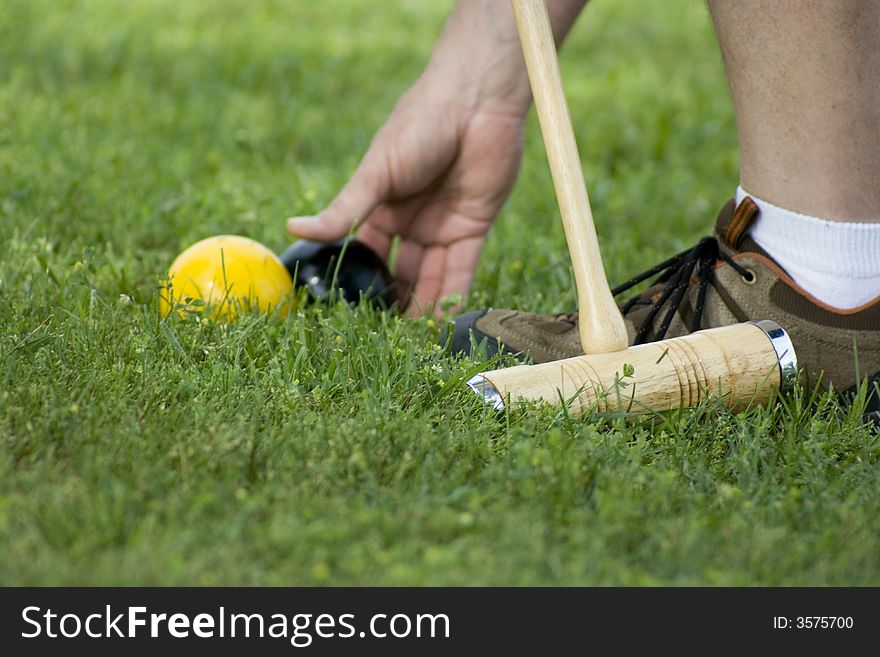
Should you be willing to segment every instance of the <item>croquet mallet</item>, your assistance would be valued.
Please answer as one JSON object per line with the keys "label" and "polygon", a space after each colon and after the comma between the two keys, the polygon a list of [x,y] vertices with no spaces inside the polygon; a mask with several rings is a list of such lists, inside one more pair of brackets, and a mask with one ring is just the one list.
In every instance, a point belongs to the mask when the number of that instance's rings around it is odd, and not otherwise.
{"label": "croquet mallet", "polygon": [[580,342],[586,355],[535,365],[524,365],[484,372],[471,378],[468,385],[497,409],[525,400],[567,403],[571,410],[585,412],[647,412],[693,407],[709,395],[718,396],[730,410],[768,402],[774,389],[785,390],[797,379],[797,359],[789,335],[773,321],[763,320],[703,330],[688,335],[629,347],[625,323],[610,291],[604,271],[592,215],[570,117],[563,90],[553,35],[544,0],[512,0],[518,29],[568,245],[578,296]]}

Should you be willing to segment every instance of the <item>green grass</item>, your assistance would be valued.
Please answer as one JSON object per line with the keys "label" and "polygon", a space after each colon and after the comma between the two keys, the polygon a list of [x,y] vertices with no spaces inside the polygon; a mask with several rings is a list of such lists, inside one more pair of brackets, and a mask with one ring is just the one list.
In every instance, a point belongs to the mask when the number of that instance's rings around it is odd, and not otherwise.
{"label": "green grass", "polygon": [[[880,441],[830,399],[798,396],[773,408],[732,415],[710,405],[662,419],[577,421],[550,407],[497,415],[483,407],[461,382],[485,363],[452,359],[435,344],[441,326],[333,304],[306,308],[282,321],[250,316],[232,326],[158,317],[157,291],[164,269],[184,246],[210,234],[240,232],[279,250],[288,245],[282,218],[319,209],[345,181],[396,98],[421,70],[451,2],[94,0],[7,0],[0,4],[0,571],[2,584],[880,584]],[[737,183],[736,139],[721,66],[704,5],[696,0],[594,1],[570,37],[562,62],[610,277],[615,283],[708,232],[712,215]],[[521,179],[487,245],[469,304],[559,312],[573,307],[563,238],[539,134],[532,117]]]}

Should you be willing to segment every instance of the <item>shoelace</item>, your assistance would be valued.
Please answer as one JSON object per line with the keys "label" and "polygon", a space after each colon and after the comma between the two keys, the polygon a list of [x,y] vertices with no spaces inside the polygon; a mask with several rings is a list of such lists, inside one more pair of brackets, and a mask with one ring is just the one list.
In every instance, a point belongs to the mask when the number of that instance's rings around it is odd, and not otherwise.
{"label": "shoelace", "polygon": [[643,344],[655,320],[664,306],[668,308],[652,340],[663,339],[681,304],[695,270],[697,274],[698,286],[697,298],[690,331],[700,331],[708,286],[715,264],[720,260],[728,264],[747,281],[753,279],[754,274],[738,264],[728,255],[720,250],[716,237],[707,237],[700,240],[695,246],[669,258],[611,290],[613,296],[617,296],[653,276],[658,275],[652,285],[666,284],[657,302],[652,302],[643,295],[637,295],[626,302],[621,309],[624,315],[637,305],[653,305],[643,322],[637,328],[633,344]]}

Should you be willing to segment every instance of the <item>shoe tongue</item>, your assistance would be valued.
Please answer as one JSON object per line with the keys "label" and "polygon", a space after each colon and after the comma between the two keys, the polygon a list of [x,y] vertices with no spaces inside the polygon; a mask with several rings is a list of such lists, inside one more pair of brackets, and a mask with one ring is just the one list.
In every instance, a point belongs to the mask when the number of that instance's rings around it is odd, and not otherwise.
{"label": "shoe tongue", "polygon": [[730,249],[739,250],[751,226],[759,214],[759,209],[752,199],[746,196],[737,207],[733,199],[729,200],[721,210],[716,221],[716,233],[723,243]]}

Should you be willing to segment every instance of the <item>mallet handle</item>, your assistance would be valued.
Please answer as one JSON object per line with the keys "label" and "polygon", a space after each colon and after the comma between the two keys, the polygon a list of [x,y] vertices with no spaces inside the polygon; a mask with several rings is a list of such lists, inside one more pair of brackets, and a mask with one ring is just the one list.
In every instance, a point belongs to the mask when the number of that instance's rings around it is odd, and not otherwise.
{"label": "mallet handle", "polygon": [[[693,407],[708,395],[720,397],[728,408],[736,410],[748,405],[766,403],[773,388],[786,388],[797,373],[796,357],[787,334],[772,322],[763,321],[756,323],[744,323],[699,331],[686,336],[635,346],[614,354],[592,354],[536,365],[523,365],[484,373],[473,378],[468,384],[498,408],[526,400],[556,404],[565,401],[572,410],[601,412],[618,411],[637,413]],[[627,364],[632,367],[632,372],[624,371]]]}
{"label": "mallet handle", "polygon": [[579,336],[584,353],[606,353],[626,349],[628,342],[626,329],[623,319],[611,294],[603,266],[591,210],[571,121],[562,85],[555,45],[545,0],[512,0],[517,26],[554,183],[577,287],[579,315]]}

